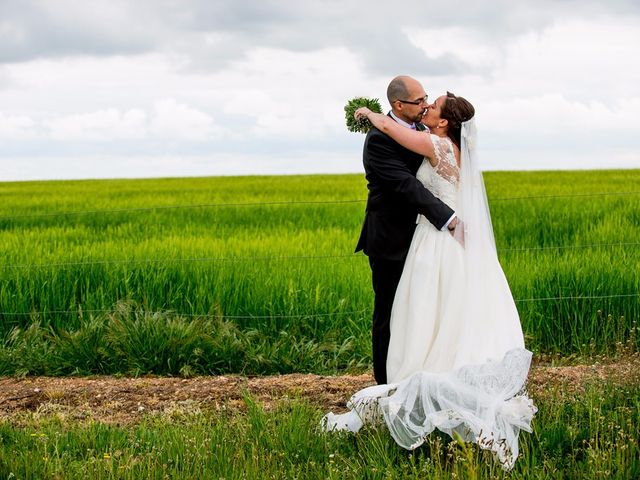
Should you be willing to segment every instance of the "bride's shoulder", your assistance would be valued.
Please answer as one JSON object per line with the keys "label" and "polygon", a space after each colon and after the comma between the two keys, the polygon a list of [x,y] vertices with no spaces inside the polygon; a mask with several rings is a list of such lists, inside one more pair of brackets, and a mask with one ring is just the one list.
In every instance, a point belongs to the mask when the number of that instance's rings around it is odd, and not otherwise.
{"label": "bride's shoulder", "polygon": [[440,136],[436,134],[432,133],[430,133],[433,143],[442,143],[445,145],[452,145],[453,143],[449,137],[447,136]]}
{"label": "bride's shoulder", "polygon": [[455,147],[452,141],[448,136],[442,137],[432,133],[430,134],[433,145],[443,152],[448,151],[454,151]]}
{"label": "bride's shoulder", "polygon": [[448,136],[442,137],[431,133],[432,142],[434,146],[434,153],[438,162],[445,160],[449,163],[459,165],[459,149]]}

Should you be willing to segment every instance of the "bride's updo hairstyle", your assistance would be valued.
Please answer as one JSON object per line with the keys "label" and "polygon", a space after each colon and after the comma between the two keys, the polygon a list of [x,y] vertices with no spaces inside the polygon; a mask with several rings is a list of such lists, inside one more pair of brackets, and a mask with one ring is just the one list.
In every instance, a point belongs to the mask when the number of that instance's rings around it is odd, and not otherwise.
{"label": "bride's updo hairstyle", "polygon": [[475,110],[472,104],[464,98],[457,96],[451,92],[447,92],[447,96],[440,113],[440,118],[448,120],[448,126],[447,135],[460,149],[462,123],[471,119],[475,115]]}

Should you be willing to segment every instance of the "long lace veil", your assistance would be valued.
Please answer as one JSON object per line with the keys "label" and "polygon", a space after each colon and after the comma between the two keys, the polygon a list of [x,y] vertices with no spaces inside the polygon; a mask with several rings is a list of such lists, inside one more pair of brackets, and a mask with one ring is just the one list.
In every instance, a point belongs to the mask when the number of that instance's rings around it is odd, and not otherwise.
{"label": "long lace veil", "polygon": [[[469,349],[477,350],[481,346],[477,343],[481,337],[487,351],[495,355],[494,359],[500,358],[505,352],[507,346],[517,343],[524,347],[522,340],[516,342],[513,338],[522,338],[518,313],[505,276],[498,260],[489,207],[479,160],[477,145],[477,130],[474,118],[462,124],[461,141],[461,167],[457,203],[457,213],[463,224],[462,231],[464,238],[464,260],[467,284],[462,299],[467,327],[472,334],[465,335],[466,341],[460,348],[463,352]],[[513,326],[513,332],[491,332],[492,324],[491,317],[497,315],[508,316],[514,319],[508,324]],[[462,366],[464,358],[462,353],[460,360]]]}
{"label": "long lace veil", "polygon": [[473,272],[480,273],[474,268],[475,264],[483,259],[485,255],[490,254],[496,255],[496,251],[490,213],[484,184],[477,153],[477,130],[474,117],[462,125],[460,153],[461,159],[460,185],[458,191],[458,207],[459,217],[463,220],[464,228],[464,242],[467,259],[473,263],[467,265]]}
{"label": "long lace veil", "polygon": [[467,272],[467,312],[474,312],[484,297],[482,290],[484,283],[482,278],[486,263],[492,260],[486,257],[496,257],[497,255],[490,214],[485,187],[477,153],[477,130],[474,117],[462,125],[460,152],[461,156],[461,163],[460,180],[457,203],[459,216],[463,222],[465,261]]}

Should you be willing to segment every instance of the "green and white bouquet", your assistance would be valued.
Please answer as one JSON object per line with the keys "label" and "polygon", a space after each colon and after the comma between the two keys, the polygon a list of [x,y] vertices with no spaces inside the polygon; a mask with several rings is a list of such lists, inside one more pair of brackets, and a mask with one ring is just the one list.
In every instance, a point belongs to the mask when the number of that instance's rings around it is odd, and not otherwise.
{"label": "green and white bouquet", "polygon": [[378,113],[382,113],[382,109],[378,99],[371,99],[364,97],[355,97],[347,102],[344,108],[347,129],[351,132],[358,132],[366,134],[372,126],[369,120],[365,117],[361,117],[360,119],[356,120],[353,113],[360,107],[367,107],[372,111]]}

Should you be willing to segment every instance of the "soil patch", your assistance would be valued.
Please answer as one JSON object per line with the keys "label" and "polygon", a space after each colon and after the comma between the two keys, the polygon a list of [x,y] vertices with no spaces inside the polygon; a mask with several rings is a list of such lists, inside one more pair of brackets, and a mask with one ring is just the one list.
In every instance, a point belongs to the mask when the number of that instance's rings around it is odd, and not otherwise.
{"label": "soil patch", "polygon": [[[103,377],[28,377],[22,378],[0,377],[0,419],[18,421],[26,416],[56,414],[71,420],[90,420],[119,424],[135,424],[146,414],[170,415],[198,412],[207,409],[244,408],[244,397],[248,394],[268,409],[285,398],[303,398],[329,411],[344,411],[346,401],[356,391],[375,383],[371,374],[332,376],[322,376],[310,374],[291,374],[286,375],[248,378],[236,375],[188,378],[154,377],[131,378]],[[534,400],[562,391],[567,394],[579,394],[589,383],[610,382],[617,384],[640,385],[640,356],[635,354],[612,362],[572,366],[532,366],[527,389]]]}

